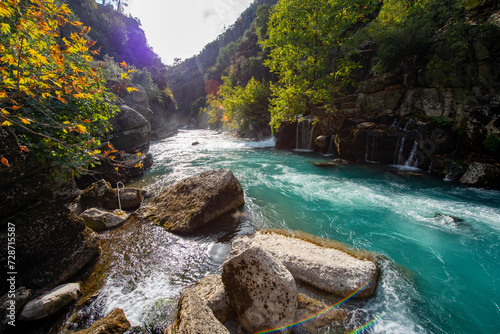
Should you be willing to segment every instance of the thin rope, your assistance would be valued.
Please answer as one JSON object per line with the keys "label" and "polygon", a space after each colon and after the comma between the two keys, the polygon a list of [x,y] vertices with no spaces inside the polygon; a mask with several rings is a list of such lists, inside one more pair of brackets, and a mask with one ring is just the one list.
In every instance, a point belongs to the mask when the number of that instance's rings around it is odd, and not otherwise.
{"label": "thin rope", "polygon": [[117,183],[117,192],[118,196],[119,210],[121,214],[122,210],[121,207],[120,194],[120,184],[122,187],[121,189],[124,189],[125,188],[124,184],[120,181],[118,182]]}

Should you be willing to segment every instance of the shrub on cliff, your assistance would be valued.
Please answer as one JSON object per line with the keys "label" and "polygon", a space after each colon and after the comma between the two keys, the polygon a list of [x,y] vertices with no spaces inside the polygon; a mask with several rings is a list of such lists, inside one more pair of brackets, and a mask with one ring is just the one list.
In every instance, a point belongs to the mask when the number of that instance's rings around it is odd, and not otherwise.
{"label": "shrub on cliff", "polygon": [[[0,3],[0,66],[2,70],[2,79],[0,83],[0,125],[16,137],[17,150],[33,153],[38,160],[44,163],[50,162],[69,167],[77,171],[93,162],[99,140],[95,139],[110,128],[108,120],[117,108],[112,103],[114,96],[106,90],[100,69],[94,65],[92,55],[98,51],[90,51],[94,43],[86,38],[89,29],[80,22],[69,20],[71,12],[66,5],[57,5],[54,0],[24,2],[19,0],[7,0]],[[69,37],[62,37],[60,28],[64,26],[71,26],[71,33]],[[0,168],[9,168],[9,163],[5,157],[1,157]]]}

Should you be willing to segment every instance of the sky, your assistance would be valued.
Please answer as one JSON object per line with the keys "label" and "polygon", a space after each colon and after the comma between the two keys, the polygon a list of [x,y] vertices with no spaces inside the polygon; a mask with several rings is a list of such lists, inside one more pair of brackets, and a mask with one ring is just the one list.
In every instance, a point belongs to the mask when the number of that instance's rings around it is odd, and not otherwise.
{"label": "sky", "polygon": [[224,27],[229,27],[254,0],[128,0],[128,7],[124,10],[140,20],[142,28],[145,32],[149,44],[167,66],[174,62],[174,58],[186,59],[198,54],[206,44],[214,40],[224,31]]}

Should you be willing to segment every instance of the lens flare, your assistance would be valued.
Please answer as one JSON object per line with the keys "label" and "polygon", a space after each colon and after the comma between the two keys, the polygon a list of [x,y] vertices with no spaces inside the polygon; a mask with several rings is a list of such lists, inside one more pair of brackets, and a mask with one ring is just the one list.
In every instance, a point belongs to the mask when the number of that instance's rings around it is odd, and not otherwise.
{"label": "lens flare", "polygon": [[[289,325],[274,329],[262,331],[253,334],[263,334],[274,333],[286,329],[292,328],[322,315],[339,306],[343,304],[354,297],[362,291],[366,287],[373,282],[373,279],[366,283],[361,287],[357,290],[332,306],[322,311],[307,318],[291,324]],[[382,318],[386,314],[383,314],[356,330],[348,333],[351,334],[361,333],[364,330],[372,326],[376,322]]]}

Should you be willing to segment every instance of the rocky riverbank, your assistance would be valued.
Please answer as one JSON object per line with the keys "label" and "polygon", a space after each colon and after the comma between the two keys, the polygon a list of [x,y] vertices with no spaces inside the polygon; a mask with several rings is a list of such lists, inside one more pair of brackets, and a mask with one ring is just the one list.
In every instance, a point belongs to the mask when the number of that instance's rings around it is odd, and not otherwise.
{"label": "rocky riverbank", "polygon": [[[249,332],[289,326],[315,313],[324,312],[322,316],[307,324],[308,328],[331,326],[342,329],[347,312],[333,307],[334,302],[354,294],[358,298],[369,298],[375,293],[379,271],[372,255],[349,250],[346,246],[299,232],[289,232],[281,230],[262,230],[253,235],[243,236],[232,241],[232,256],[222,265],[222,275],[208,275],[197,286],[185,290],[180,298],[176,318],[165,333]],[[48,227],[42,218],[36,225],[43,230],[31,234],[26,231],[21,235],[36,237],[38,247],[32,247],[34,241],[20,244],[21,257],[19,261],[19,282],[30,290],[18,293],[18,320],[26,323],[43,319],[53,319],[80,298],[80,283],[64,284],[97,256],[99,248],[99,232],[117,226],[127,220],[131,212],[141,206],[144,193],[134,188],[114,189],[103,179],[84,190],[66,212],[46,214],[45,210],[53,210],[54,206],[33,208],[43,217],[50,217],[52,227],[54,218],[60,216],[61,224],[74,234],[61,239],[62,234]],[[189,229],[181,229],[175,232],[192,233],[222,215],[242,205],[244,196],[241,186],[230,170],[220,169],[203,173],[196,177],[183,180],[162,192],[140,212],[147,217],[154,213],[167,217],[180,217],[178,212],[188,212],[190,217],[204,217],[202,224],[191,224]],[[130,327],[122,311],[117,309],[81,333],[103,333],[112,328],[113,333],[122,333]],[[182,210],[170,203],[168,195],[176,197]],[[77,323],[79,317],[75,314],[69,323]],[[57,239],[41,232],[57,234]],[[48,286],[54,288],[48,292],[44,291]],[[68,250],[61,253],[62,245]],[[63,217],[71,219],[69,224]],[[67,324],[65,328],[75,328]]]}

